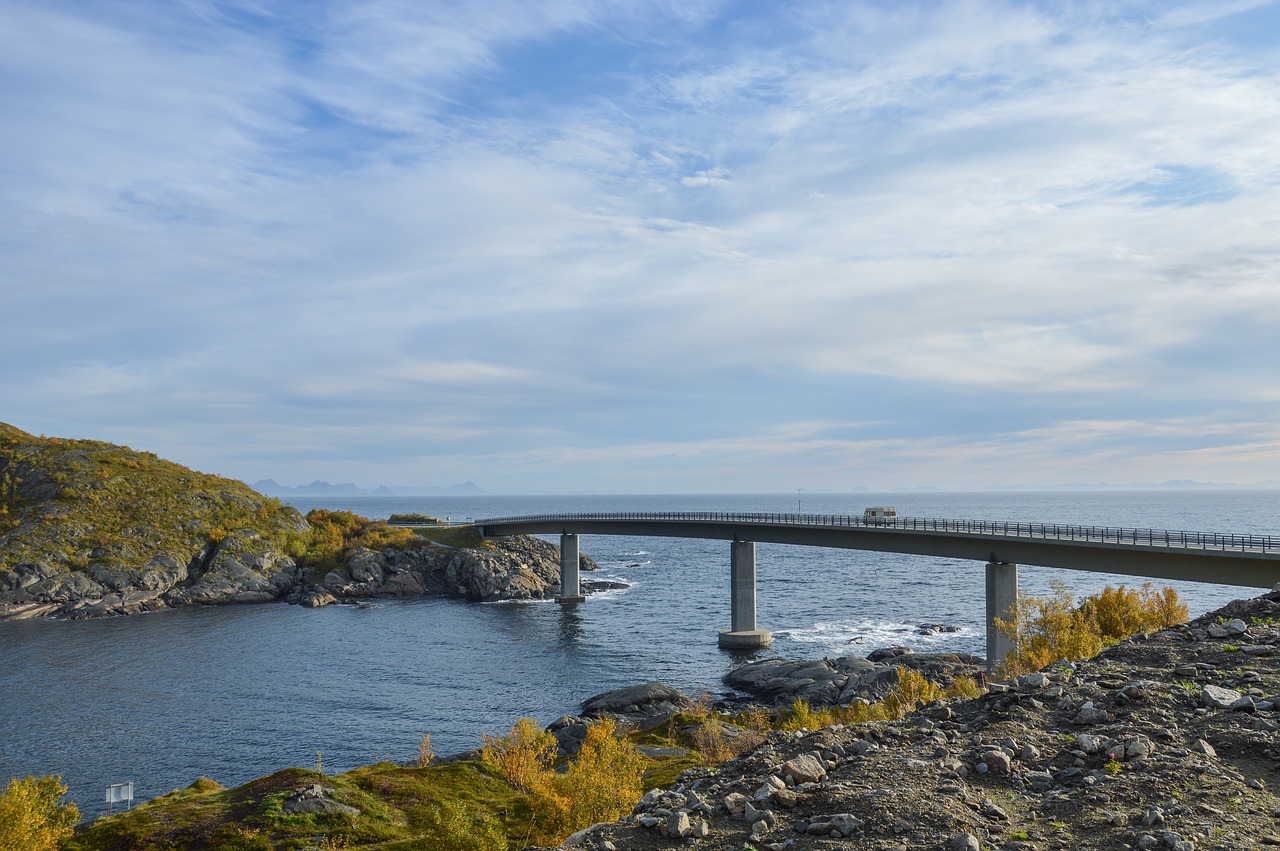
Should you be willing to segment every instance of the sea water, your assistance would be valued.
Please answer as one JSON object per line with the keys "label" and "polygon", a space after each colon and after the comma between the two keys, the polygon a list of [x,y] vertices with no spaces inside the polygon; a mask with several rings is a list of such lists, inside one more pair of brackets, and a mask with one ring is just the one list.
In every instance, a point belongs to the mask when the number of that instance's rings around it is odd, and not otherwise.
{"label": "sea water", "polygon": [[[208,776],[230,787],[288,765],[338,772],[380,760],[409,761],[425,732],[439,755],[468,750],[526,716],[546,724],[606,689],[659,680],[693,694],[721,695],[723,673],[750,658],[863,655],[876,647],[900,643],[916,650],[984,653],[984,570],[981,562],[760,543],[757,556],[758,623],[775,634],[772,647],[752,655],[718,650],[717,632],[729,626],[729,546],[725,541],[583,535],[582,550],[601,564],[597,576],[628,584],[568,608],[552,602],[480,604],[432,598],[308,609],[280,604],[195,608],[92,621],[25,621],[0,624],[0,783],[12,776],[61,774],[86,816],[105,812],[105,786],[131,780],[140,801]],[[457,520],[563,511],[701,511],[859,514],[870,505],[893,505],[905,516],[1277,534],[1280,492],[1188,491],[1184,492],[916,493],[838,495],[322,498],[290,500],[302,511],[323,506],[382,519],[393,513],[418,512]],[[1054,579],[1085,595],[1108,584],[1139,584],[1131,577],[1022,566],[1019,585],[1033,594],[1047,593]],[[1196,615],[1258,590],[1199,583],[1172,583]],[[945,624],[957,631],[919,636],[921,623]]]}

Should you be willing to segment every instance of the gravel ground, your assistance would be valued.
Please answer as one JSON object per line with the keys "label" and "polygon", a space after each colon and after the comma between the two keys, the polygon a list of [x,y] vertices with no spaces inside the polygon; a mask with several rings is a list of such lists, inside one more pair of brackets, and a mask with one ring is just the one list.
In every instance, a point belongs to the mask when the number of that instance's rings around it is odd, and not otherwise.
{"label": "gravel ground", "polygon": [[709,850],[780,849],[1239,849],[1280,844],[1280,801],[1271,790],[1280,762],[1280,592],[1236,602],[1187,624],[1124,641],[1091,660],[1058,666],[1002,684],[977,700],[925,706],[902,721],[773,734],[764,746],[712,769],[687,770],[671,790],[649,792],[627,820],[586,830],[562,846],[606,851],[686,846]]}

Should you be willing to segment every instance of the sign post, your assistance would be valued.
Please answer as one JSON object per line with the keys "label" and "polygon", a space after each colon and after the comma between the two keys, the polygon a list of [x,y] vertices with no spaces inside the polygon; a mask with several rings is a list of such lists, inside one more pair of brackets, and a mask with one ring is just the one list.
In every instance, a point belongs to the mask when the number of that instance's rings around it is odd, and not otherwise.
{"label": "sign post", "polygon": [[133,799],[133,781],[128,782],[108,785],[106,792],[106,797],[105,802],[108,804],[109,814],[112,810],[113,803],[126,802],[129,809]]}

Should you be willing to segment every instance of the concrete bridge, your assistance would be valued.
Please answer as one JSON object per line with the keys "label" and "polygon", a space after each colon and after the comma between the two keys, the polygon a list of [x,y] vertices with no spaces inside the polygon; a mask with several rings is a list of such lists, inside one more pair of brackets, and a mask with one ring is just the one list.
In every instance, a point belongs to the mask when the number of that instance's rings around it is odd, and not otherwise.
{"label": "concrete bridge", "polygon": [[1011,619],[1017,596],[1017,564],[1024,564],[1144,577],[1269,588],[1280,581],[1280,536],[1249,535],[1069,525],[910,518],[872,521],[858,516],[798,514],[661,513],[578,513],[485,519],[474,523],[483,538],[524,534],[561,534],[561,601],[581,602],[578,559],[580,534],[698,538],[730,541],[731,625],[719,635],[720,647],[752,649],[768,646],[772,634],[756,624],[756,542],[868,550],[978,560],[986,563],[986,652],[990,669],[1013,649],[1012,641],[995,627],[995,618]]}

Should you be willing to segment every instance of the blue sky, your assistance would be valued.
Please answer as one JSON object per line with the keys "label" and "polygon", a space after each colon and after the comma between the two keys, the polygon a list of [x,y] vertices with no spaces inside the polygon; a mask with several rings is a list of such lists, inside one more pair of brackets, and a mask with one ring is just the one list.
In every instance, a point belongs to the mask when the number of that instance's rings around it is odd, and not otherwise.
{"label": "blue sky", "polygon": [[1280,479],[1280,7],[1276,2],[590,2],[120,0],[110,3],[7,0],[0,8],[0,419],[36,433],[117,441],[211,472],[247,479],[441,485],[472,479],[488,491],[745,492],[1178,480],[1251,483]]}

